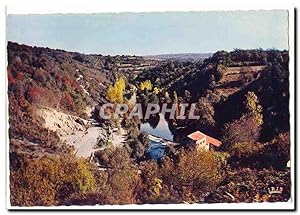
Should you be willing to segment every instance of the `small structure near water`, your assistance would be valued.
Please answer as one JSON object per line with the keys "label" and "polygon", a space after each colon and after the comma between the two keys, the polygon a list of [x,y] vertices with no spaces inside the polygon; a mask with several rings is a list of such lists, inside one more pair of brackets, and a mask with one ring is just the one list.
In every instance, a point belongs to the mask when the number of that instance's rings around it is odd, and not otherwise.
{"label": "small structure near water", "polygon": [[190,143],[195,143],[198,149],[204,149],[208,151],[213,148],[216,147],[220,147],[222,143],[222,142],[201,132],[199,131],[197,131],[192,133],[187,136],[190,141]]}
{"label": "small structure near water", "polygon": [[149,134],[148,137],[151,143],[149,148],[147,152],[146,153],[146,157],[149,159],[156,160],[157,162],[161,162],[166,152],[166,149],[170,146],[176,147],[178,146],[182,146],[190,144],[196,144],[197,149],[204,149],[208,151],[216,147],[220,147],[222,143],[222,142],[199,131],[197,131],[190,134],[179,143],[174,142],[163,138],[152,135]]}

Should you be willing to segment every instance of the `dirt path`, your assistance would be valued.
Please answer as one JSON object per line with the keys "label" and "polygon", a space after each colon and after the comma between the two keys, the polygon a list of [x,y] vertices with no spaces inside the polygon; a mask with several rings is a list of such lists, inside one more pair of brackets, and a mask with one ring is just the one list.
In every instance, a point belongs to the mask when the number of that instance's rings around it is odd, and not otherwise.
{"label": "dirt path", "polygon": [[104,131],[104,129],[100,127],[90,127],[85,131],[76,131],[69,135],[67,135],[63,138],[66,142],[67,144],[72,145],[75,147],[75,152],[76,156],[81,157],[87,158],[94,152],[100,149],[96,147],[97,143],[98,137],[103,135]]}
{"label": "dirt path", "polygon": [[126,134],[125,130],[123,128],[118,132],[113,132],[112,137],[110,141],[112,145],[100,148],[97,145],[98,138],[104,138],[105,140],[106,129],[104,128],[93,126],[94,127],[90,127],[85,131],[75,131],[71,134],[67,135],[63,137],[67,144],[72,145],[75,147],[75,152],[76,156],[81,157],[87,158],[91,156],[91,154],[95,152],[95,151],[102,150],[108,147],[117,147],[121,146],[125,142]]}
{"label": "dirt path", "polygon": [[122,128],[121,127],[120,131],[114,132],[113,134],[112,141],[111,141],[113,146],[116,147],[123,145],[123,144],[125,141],[126,135],[126,131]]}

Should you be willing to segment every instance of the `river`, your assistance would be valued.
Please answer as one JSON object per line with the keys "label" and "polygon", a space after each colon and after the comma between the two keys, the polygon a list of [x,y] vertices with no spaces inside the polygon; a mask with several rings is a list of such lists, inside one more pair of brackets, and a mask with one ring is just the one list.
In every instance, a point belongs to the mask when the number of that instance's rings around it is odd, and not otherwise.
{"label": "river", "polygon": [[161,112],[159,115],[159,121],[157,125],[158,126],[151,126],[151,124],[150,122],[142,123],[140,129],[140,131],[143,131],[149,134],[166,139],[172,141],[173,141],[173,137],[174,137],[172,133],[169,128],[168,123],[165,118],[163,114]]}

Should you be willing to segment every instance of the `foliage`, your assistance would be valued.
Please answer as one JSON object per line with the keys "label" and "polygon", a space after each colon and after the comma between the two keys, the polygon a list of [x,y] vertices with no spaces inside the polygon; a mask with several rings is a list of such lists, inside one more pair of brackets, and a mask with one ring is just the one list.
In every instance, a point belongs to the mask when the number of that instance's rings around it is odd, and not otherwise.
{"label": "foliage", "polygon": [[290,137],[288,132],[284,132],[286,133],[281,133],[273,138],[271,142],[266,144],[265,148],[263,164],[267,167],[271,166],[272,167],[278,169],[282,169],[286,168],[287,163],[290,159]]}
{"label": "foliage", "polygon": [[262,107],[259,104],[258,99],[254,92],[248,92],[246,95],[246,100],[245,102],[247,111],[255,117],[256,122],[258,125],[262,125],[263,123]]}
{"label": "foliage", "polygon": [[35,103],[37,103],[39,100],[42,94],[42,89],[39,87],[35,85],[31,86],[28,90],[27,95],[28,101]]}
{"label": "foliage", "polygon": [[134,167],[132,162],[126,149],[122,147],[118,147],[114,149],[113,148],[107,149],[103,151],[96,154],[98,161],[108,169],[108,184],[111,188],[112,192],[113,204],[131,204],[135,202],[135,197],[136,193],[135,188],[138,182],[138,178],[137,169]]}
{"label": "foliage", "polygon": [[147,151],[150,145],[150,142],[146,133],[137,131],[134,129],[130,129],[130,132],[125,146],[127,147],[129,154],[130,152],[130,157],[135,159],[138,162],[144,159],[145,152]]}
{"label": "foliage", "polygon": [[92,172],[86,161],[82,159],[76,159],[73,157],[59,157],[55,156],[47,157],[46,156],[31,162],[15,171],[12,171],[10,177],[10,187],[13,192],[11,194],[11,201],[12,205],[34,206],[37,205],[56,205],[63,199],[74,193],[79,193],[92,192],[95,188],[95,180]]}
{"label": "foliage", "polygon": [[130,157],[127,151],[124,147],[119,147],[115,148],[108,148],[104,150],[98,151],[95,155],[99,163],[103,166],[107,168],[119,168],[126,167],[131,161]]}
{"label": "foliage", "polygon": [[200,98],[196,106],[195,115],[201,116],[200,117],[198,121],[197,119],[197,123],[199,127],[199,129],[203,130],[207,130],[208,128],[212,128],[215,124],[215,122],[214,117],[215,113],[213,105],[209,102],[207,98],[201,97],[203,98]]}
{"label": "foliage", "polygon": [[245,103],[247,112],[239,119],[229,123],[225,124],[223,131],[223,142],[225,143],[224,148],[229,149],[232,145],[240,143],[246,143],[250,144],[258,141],[260,136],[261,126],[263,122],[262,115],[262,107],[258,104],[258,100],[256,95],[252,92],[248,92],[246,95],[246,99]]}
{"label": "foliage", "polygon": [[118,78],[114,84],[115,85],[110,85],[108,88],[106,97],[110,102],[123,103],[124,100],[123,95],[124,97],[125,85],[125,80],[123,76],[122,75],[119,79]]}
{"label": "foliage", "polygon": [[[290,174],[286,164],[290,157],[289,116],[288,108],[289,96],[288,52],[273,50],[236,50],[232,52],[220,51],[202,62],[180,62],[171,60],[159,62],[154,68],[146,69],[134,78],[131,70],[118,72],[118,67],[123,63],[145,62],[142,57],[118,56],[84,55],[62,51],[20,45],[8,43],[8,91],[9,105],[10,169],[11,201],[13,205],[71,205],[163,203],[226,202],[242,202],[287,201],[290,196]],[[123,146],[111,147],[95,153],[96,159],[100,165],[100,170],[87,162],[65,153],[56,133],[43,128],[43,120],[34,113],[39,105],[57,108],[78,115],[91,103],[82,88],[88,91],[93,102],[105,103],[105,96],[112,102],[122,103],[127,80],[140,87],[138,98],[144,105],[150,102],[197,102],[196,111],[200,118],[197,123],[197,129],[203,130],[214,127],[218,139],[219,127],[226,123],[221,133],[225,152],[199,151],[192,148],[186,149],[168,147],[163,161],[159,164],[152,161],[146,161],[144,155],[149,146],[149,141],[145,135],[140,133],[138,129],[139,121],[124,119],[125,127],[128,131],[128,138]],[[236,84],[238,91],[226,99],[218,90],[223,81],[228,67],[237,66],[245,68],[256,65],[266,65],[257,78],[247,85]],[[284,188],[282,195],[269,195],[267,187],[280,186]],[[30,159],[24,164],[15,151],[20,151]],[[242,75],[245,80],[251,78],[250,71],[244,70]],[[154,127],[158,122],[156,117],[148,121]],[[183,124],[188,129],[195,125],[188,121]],[[246,112],[240,108],[245,99]],[[269,137],[262,140],[262,128],[264,136]],[[105,86],[116,81],[105,90]],[[159,100],[157,95],[161,93],[163,95]],[[59,156],[48,155],[57,152]],[[171,95],[167,92],[176,92]],[[224,115],[220,109],[224,109]],[[41,154],[47,155],[41,158]]]}
{"label": "foliage", "polygon": [[258,143],[252,143],[243,142],[239,143],[235,143],[231,148],[230,152],[231,156],[233,156],[239,159],[245,158],[249,158],[251,156],[255,153],[259,152],[261,149],[263,145]]}
{"label": "foliage", "polygon": [[153,93],[157,95],[160,91],[158,87],[154,87],[153,89]]}
{"label": "foliage", "polygon": [[47,80],[46,73],[42,68],[35,70],[33,76],[34,80],[36,80],[42,83],[43,84],[45,84]]}
{"label": "foliage", "polygon": [[224,76],[227,71],[225,66],[222,64],[218,64],[216,70],[215,68],[214,76],[217,82],[221,80]]}
{"label": "foliage", "polygon": [[[212,203],[217,203],[246,202],[250,203],[255,202],[266,202],[285,201],[289,201],[291,192],[290,187],[291,183],[290,178],[290,171],[277,171],[270,169],[257,170],[248,168],[240,168],[236,170],[230,170],[225,178],[222,183],[205,198],[205,202]],[[273,187],[281,187],[284,191],[280,194],[270,194],[267,189]]]}
{"label": "foliage", "polygon": [[249,143],[253,143],[257,141],[259,137],[261,129],[261,127],[257,124],[256,119],[253,115],[245,114],[247,115],[244,115],[239,119],[226,124],[225,125],[222,131],[222,143],[223,141],[222,147],[227,150],[229,150],[232,145],[236,143],[246,142]]}
{"label": "foliage", "polygon": [[168,159],[164,161],[163,166],[161,172],[161,178],[165,185],[166,184],[172,195],[176,195],[178,200],[188,202],[200,202],[205,193],[213,189],[218,185],[223,176],[221,169],[221,165],[218,161],[218,159],[213,152],[208,151],[196,150],[195,149],[190,151],[182,151],[179,156],[179,163],[174,164]]}
{"label": "foliage", "polygon": [[144,91],[145,89],[149,91],[151,91],[153,87],[151,81],[150,80],[146,80],[142,82],[141,82],[139,86],[140,90]]}

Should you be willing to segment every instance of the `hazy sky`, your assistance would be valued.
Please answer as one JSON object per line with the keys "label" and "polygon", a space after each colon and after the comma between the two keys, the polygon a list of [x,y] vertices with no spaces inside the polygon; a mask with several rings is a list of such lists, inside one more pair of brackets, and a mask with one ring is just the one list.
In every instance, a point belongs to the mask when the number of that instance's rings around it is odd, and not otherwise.
{"label": "hazy sky", "polygon": [[173,53],[190,53],[213,52],[219,50],[231,50],[235,48],[265,48],[288,49],[288,12],[283,10],[273,10],[271,11],[247,11],[225,12],[178,12],[156,13],[138,13],[72,14],[64,15],[60,14],[50,15],[8,15],[7,20],[7,40],[24,44],[63,49],[69,51],[76,51],[84,53],[114,54],[134,54],[139,55]]}

